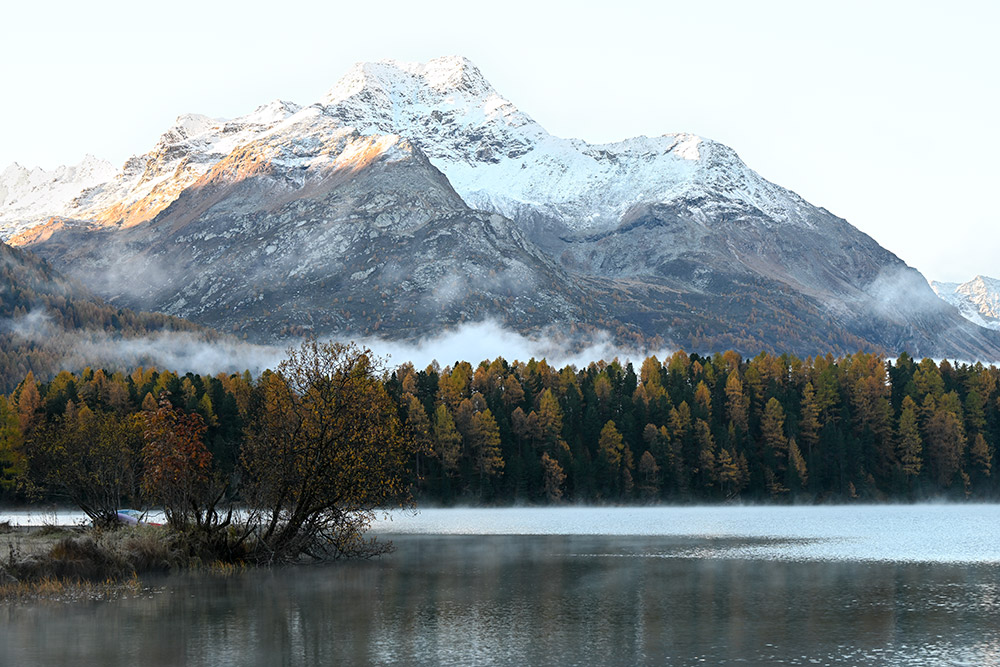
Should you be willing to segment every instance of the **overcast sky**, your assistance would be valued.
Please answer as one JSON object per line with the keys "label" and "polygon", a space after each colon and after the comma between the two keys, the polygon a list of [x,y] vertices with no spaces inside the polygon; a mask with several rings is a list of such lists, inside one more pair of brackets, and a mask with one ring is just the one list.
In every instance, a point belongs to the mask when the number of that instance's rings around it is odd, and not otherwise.
{"label": "overcast sky", "polygon": [[603,143],[645,133],[692,132],[730,145],[755,171],[853,223],[931,279],[964,281],[979,273],[1000,278],[1000,207],[994,203],[1000,172],[1000,3],[992,2],[664,2],[521,2],[298,2],[100,2],[36,2],[7,3],[0,26],[0,169],[11,162],[48,168],[78,161],[88,152],[120,165],[129,155],[147,151],[178,114],[191,112],[232,118],[276,97],[305,104],[317,100],[356,61],[385,59],[424,61],[440,55],[461,54],[475,62],[500,93],[556,135]]}

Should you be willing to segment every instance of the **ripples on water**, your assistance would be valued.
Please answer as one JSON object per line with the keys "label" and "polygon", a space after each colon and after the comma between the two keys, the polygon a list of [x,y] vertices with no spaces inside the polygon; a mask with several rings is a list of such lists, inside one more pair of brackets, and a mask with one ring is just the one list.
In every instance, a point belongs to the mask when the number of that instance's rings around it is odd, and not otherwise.
{"label": "ripples on water", "polygon": [[686,664],[987,665],[1000,663],[1000,546],[995,532],[1000,506],[804,508],[701,508],[490,510],[433,510],[379,524],[379,531],[392,533],[398,551],[382,560],[253,572],[225,579],[190,574],[154,582],[159,592],[142,598],[101,603],[0,606],[0,664],[66,665],[163,664],[224,665],[435,664]]}

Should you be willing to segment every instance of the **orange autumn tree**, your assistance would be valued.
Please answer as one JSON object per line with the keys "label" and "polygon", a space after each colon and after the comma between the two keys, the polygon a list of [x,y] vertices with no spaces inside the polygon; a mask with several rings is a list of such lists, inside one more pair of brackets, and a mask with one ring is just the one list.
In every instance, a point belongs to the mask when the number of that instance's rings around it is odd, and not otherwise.
{"label": "orange autumn tree", "polygon": [[0,498],[4,497],[4,492],[11,492],[22,484],[27,471],[27,459],[23,452],[23,435],[18,423],[18,415],[5,396],[0,395]]}
{"label": "orange autumn tree", "polygon": [[200,528],[215,524],[218,518],[214,509],[219,495],[213,487],[212,456],[202,441],[207,427],[199,413],[186,413],[173,407],[164,392],[160,397],[156,412],[146,411],[145,444],[143,448],[143,467],[142,488],[145,495],[155,503],[162,504],[168,523],[174,528],[184,528],[191,525]]}

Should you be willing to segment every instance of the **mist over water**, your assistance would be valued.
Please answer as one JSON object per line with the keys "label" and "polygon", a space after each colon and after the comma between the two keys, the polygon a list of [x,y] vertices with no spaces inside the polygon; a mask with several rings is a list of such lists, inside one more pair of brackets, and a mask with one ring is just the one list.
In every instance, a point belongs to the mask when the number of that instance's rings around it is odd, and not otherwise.
{"label": "mist over water", "polygon": [[228,577],[191,573],[146,582],[150,587],[140,596],[108,602],[0,604],[0,664],[103,665],[159,664],[222,665],[412,664],[417,665],[596,665],[797,664],[859,665],[1000,664],[1000,549],[994,540],[1000,505],[921,505],[917,506],[575,508],[426,510],[380,522],[375,531],[393,540],[396,551],[377,560],[344,562],[326,566],[254,570]]}
{"label": "mist over water", "polygon": [[[372,529],[380,533],[410,535],[549,535],[694,538],[700,541],[698,558],[805,561],[862,561],[1000,564],[1000,542],[994,528],[1000,525],[1000,504],[952,504],[884,505],[780,506],[580,507],[423,509],[418,512],[394,512],[378,521]],[[670,551],[662,553],[648,553],[637,557],[689,557],[687,552]]]}

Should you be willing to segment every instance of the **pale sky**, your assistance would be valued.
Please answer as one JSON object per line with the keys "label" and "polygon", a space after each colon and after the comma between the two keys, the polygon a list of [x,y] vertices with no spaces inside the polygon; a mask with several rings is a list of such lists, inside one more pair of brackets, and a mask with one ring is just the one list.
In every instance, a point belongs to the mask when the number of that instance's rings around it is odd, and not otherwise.
{"label": "pale sky", "polygon": [[36,2],[5,3],[0,26],[0,169],[10,163],[51,168],[93,154],[120,165],[128,156],[148,151],[179,114],[193,112],[232,118],[276,98],[307,104],[319,98],[355,61],[387,59],[418,61],[455,53],[471,58],[499,92],[555,135],[603,143],[641,134],[691,132],[731,145],[753,170],[853,223],[931,279],[965,281],[980,273],[1000,278],[1000,207],[994,204],[1000,166],[1000,2],[767,2],[494,1],[240,2]]}

